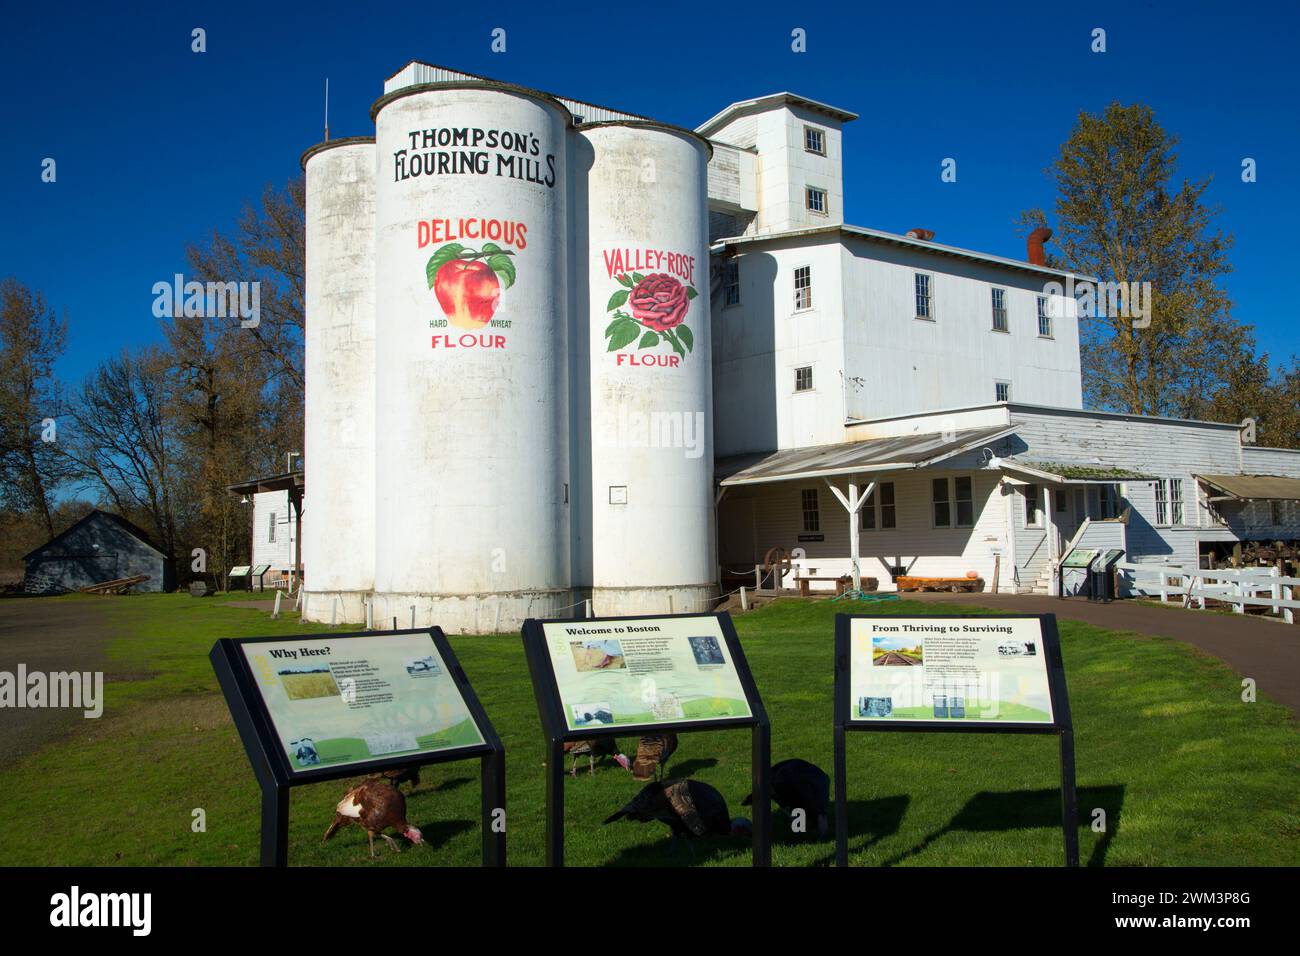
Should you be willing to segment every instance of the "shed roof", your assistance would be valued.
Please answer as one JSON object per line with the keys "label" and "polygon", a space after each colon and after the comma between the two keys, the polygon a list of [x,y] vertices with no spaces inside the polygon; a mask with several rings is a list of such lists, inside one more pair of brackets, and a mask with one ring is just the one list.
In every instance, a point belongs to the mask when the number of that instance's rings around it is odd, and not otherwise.
{"label": "shed roof", "polygon": [[1300,478],[1264,475],[1213,475],[1208,474],[1194,476],[1222,493],[1225,497],[1242,500],[1300,500]]}
{"label": "shed roof", "polygon": [[148,533],[120,515],[98,509],[94,509],[60,533],[23,556],[24,561],[53,546],[93,519],[110,521],[162,557],[167,557],[153,542]]}
{"label": "shed roof", "polygon": [[860,473],[923,468],[1014,432],[1014,427],[994,426],[953,432],[870,439],[780,451],[761,455],[740,456],[719,461],[717,471],[723,487],[855,474]]}

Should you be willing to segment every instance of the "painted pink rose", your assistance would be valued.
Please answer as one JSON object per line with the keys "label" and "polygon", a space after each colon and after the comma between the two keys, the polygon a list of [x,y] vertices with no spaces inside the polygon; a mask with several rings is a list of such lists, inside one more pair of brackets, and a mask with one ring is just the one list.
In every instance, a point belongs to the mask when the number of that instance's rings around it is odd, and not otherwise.
{"label": "painted pink rose", "polygon": [[686,289],[677,279],[665,274],[652,274],[643,278],[632,290],[628,301],[633,317],[645,326],[657,332],[668,331],[681,324],[688,310],[690,302]]}

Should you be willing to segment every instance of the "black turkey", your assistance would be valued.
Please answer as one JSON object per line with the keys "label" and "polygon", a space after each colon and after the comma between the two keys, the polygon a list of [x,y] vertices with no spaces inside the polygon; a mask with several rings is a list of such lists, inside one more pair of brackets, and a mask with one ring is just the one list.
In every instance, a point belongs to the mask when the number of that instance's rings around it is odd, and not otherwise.
{"label": "black turkey", "polygon": [[[771,799],[782,809],[791,814],[797,809],[803,809],[806,819],[816,819],[819,835],[826,837],[829,827],[830,780],[828,775],[817,766],[799,758],[792,758],[780,762],[771,768],[769,784]],[[742,806],[752,805],[752,793],[742,800]]]}

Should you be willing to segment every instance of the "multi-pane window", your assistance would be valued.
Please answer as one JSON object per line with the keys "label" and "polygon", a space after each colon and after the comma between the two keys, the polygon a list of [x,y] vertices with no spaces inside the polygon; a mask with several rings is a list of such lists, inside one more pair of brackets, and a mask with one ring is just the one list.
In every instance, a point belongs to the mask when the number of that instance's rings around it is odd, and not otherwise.
{"label": "multi-pane window", "polygon": [[816,489],[804,489],[801,493],[801,500],[803,519],[803,531],[808,532],[818,532],[820,528],[818,502],[818,493]]}
{"label": "multi-pane window", "polygon": [[1042,508],[1041,487],[1037,484],[1027,484],[1024,488],[1025,514],[1025,523],[1026,527],[1038,528],[1044,525],[1044,517]]}
{"label": "multi-pane window", "polygon": [[1009,402],[1011,398],[1011,386],[1009,382],[1003,381],[995,381],[995,402]]}
{"label": "multi-pane window", "polygon": [[826,214],[828,210],[827,191],[823,189],[810,186],[806,188],[806,207],[812,212],[820,214]]}
{"label": "multi-pane window", "polygon": [[1269,500],[1270,525],[1277,527],[1283,524],[1281,502],[1277,500]]}
{"label": "multi-pane window", "polygon": [[949,496],[949,483],[946,478],[932,479],[932,514],[934,527],[950,527],[952,523],[952,505]]}
{"label": "multi-pane window", "polygon": [[1155,494],[1156,526],[1183,524],[1183,507],[1182,484],[1181,479],[1160,479],[1155,482]]}
{"label": "multi-pane window", "polygon": [[805,266],[794,269],[794,297],[796,310],[806,310],[812,308],[811,271],[811,266]]}
{"label": "multi-pane window", "polygon": [[893,482],[879,482],[867,497],[860,510],[860,526],[862,530],[891,529],[896,528],[895,486]]}
{"label": "multi-pane window", "polygon": [[813,386],[813,370],[811,366],[799,367],[795,369],[795,391],[799,392],[811,390]]}
{"label": "multi-pane window", "polygon": [[1052,321],[1048,306],[1048,298],[1045,296],[1037,296],[1037,311],[1038,333],[1041,337],[1052,337]]}
{"label": "multi-pane window", "polygon": [[1099,487],[1099,515],[1102,520],[1109,520],[1117,517],[1120,510],[1120,497],[1118,488],[1114,485],[1104,484]]}
{"label": "multi-pane window", "polygon": [[893,482],[884,482],[879,485],[880,501],[880,525],[882,529],[891,529],[896,527],[895,486]]}
{"label": "multi-pane window", "polygon": [[820,155],[826,155],[825,140],[825,136],[824,131],[815,127],[804,126],[805,146],[805,151]]}
{"label": "multi-pane window", "polygon": [[992,308],[992,328],[996,331],[1005,332],[1009,331],[1006,301],[1006,289],[996,287],[991,290]]}
{"label": "multi-pane window", "polygon": [[932,296],[932,278],[929,274],[921,273],[916,273],[914,278],[915,290],[916,318],[933,319]]}
{"label": "multi-pane window", "polygon": [[973,495],[973,485],[971,476],[958,476],[951,479],[945,478],[932,479],[932,512],[933,526],[937,528],[945,527],[964,528],[974,527],[975,519],[975,505]]}
{"label": "multi-pane window", "polygon": [[953,479],[956,509],[956,527],[972,527],[974,523],[974,506],[972,480],[970,476],[960,476]]}
{"label": "multi-pane window", "polygon": [[740,304],[739,263],[737,259],[729,259],[723,263],[723,277],[724,305],[729,306]]}
{"label": "multi-pane window", "polygon": [[268,535],[267,539],[269,543],[274,543],[276,540],[276,512],[271,512],[268,516]]}

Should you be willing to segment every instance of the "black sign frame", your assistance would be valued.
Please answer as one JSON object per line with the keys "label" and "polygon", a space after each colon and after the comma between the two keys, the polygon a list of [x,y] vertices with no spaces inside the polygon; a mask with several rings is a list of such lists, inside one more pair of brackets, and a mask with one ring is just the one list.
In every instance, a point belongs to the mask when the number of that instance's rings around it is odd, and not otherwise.
{"label": "black sign frame", "polygon": [[[396,767],[429,765],[475,758],[480,759],[483,866],[502,867],[506,864],[505,832],[496,819],[496,812],[506,810],[505,748],[440,627],[384,631],[367,631],[218,639],[209,656],[262,793],[261,866],[287,867],[289,794],[293,786],[364,775]],[[264,700],[241,646],[262,643],[330,641],[409,635],[428,635],[439,653],[485,742],[432,753],[387,757],[364,762],[302,770],[293,768],[284,752]]]}
{"label": "black sign frame", "polygon": [[[857,731],[967,733],[1051,734],[1058,736],[1062,801],[1062,821],[1065,867],[1078,867],[1079,861],[1077,795],[1072,721],[1055,614],[1016,613],[966,616],[930,614],[886,615],[866,614],[837,614],[835,627],[834,738],[836,829],[836,866],[848,867],[847,770],[846,733]],[[947,622],[967,620],[986,621],[990,618],[1039,620],[1047,669],[1053,723],[1006,722],[982,724],[974,721],[856,720],[851,717],[850,648],[851,621],[855,619],[896,620],[902,617]]]}
{"label": "black sign frame", "polygon": [[708,613],[551,619],[527,619],[520,630],[542,725],[546,751],[547,791],[546,866],[564,867],[564,743],[619,733],[618,725],[571,731],[566,720],[543,628],[546,624],[584,625],[670,619],[709,618],[718,622],[751,712],[751,716],[680,721],[624,726],[623,733],[688,733],[725,729],[751,728],[752,866],[765,868],[771,865],[771,816],[769,774],[771,755],[770,723],[729,613]]}

